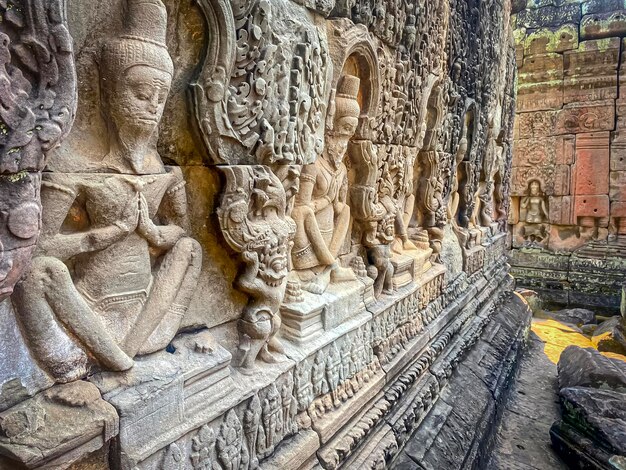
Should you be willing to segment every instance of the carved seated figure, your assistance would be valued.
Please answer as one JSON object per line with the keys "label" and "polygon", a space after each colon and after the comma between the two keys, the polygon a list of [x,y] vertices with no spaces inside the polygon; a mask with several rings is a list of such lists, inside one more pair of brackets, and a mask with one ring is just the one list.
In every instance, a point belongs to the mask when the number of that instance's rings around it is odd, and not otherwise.
{"label": "carved seated figure", "polygon": [[28,345],[39,364],[59,382],[73,381],[84,374],[91,359],[105,369],[121,372],[134,366],[133,357],[165,348],[177,333],[194,291],[201,268],[201,246],[185,235],[186,195],[180,169],[165,168],[156,149],[156,133],[172,81],[173,64],[165,45],[166,11],[160,0],[129,0],[128,21],[125,34],[104,45],[101,64],[101,88],[104,114],[109,126],[109,152],[95,168],[84,168],[82,173],[48,173],[44,179],[44,224],[38,252],[31,269],[16,290],[18,316]]}
{"label": "carved seated figure", "polygon": [[356,280],[354,272],[349,268],[341,267],[337,258],[346,239],[350,225],[350,208],[346,202],[348,186],[347,169],[343,161],[349,141],[356,131],[360,109],[356,98],[359,87],[359,78],[345,74],[340,80],[336,96],[336,109],[333,121],[333,129],[326,134],[326,146],[322,155],[312,164],[304,166],[300,178],[300,191],[296,196],[293,210],[291,215],[296,224],[296,231],[292,253],[292,264],[302,284],[302,288],[313,293],[322,294],[330,282],[340,282]]}
{"label": "carved seated figure", "polygon": [[522,228],[522,235],[527,242],[532,243],[541,243],[548,237],[548,229],[545,223],[548,219],[548,212],[544,195],[539,180],[534,179],[529,182],[528,186],[527,195],[522,198],[520,202],[520,219],[524,224]]}

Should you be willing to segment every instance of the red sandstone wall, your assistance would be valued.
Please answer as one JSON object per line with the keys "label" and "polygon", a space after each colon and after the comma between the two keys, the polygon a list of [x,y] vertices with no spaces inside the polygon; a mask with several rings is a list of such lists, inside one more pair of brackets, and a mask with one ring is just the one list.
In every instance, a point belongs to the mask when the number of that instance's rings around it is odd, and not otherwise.
{"label": "red sandstone wall", "polygon": [[[519,72],[517,111],[512,177],[512,208],[509,221],[513,226],[513,247],[529,246],[570,251],[594,240],[615,240],[618,234],[626,234],[626,72],[623,73],[626,29],[626,1],[602,0],[570,1],[560,6],[551,5],[557,1],[530,0],[519,6],[513,20],[516,31],[516,52]],[[533,180],[539,181],[540,189],[532,194],[530,187]]]}

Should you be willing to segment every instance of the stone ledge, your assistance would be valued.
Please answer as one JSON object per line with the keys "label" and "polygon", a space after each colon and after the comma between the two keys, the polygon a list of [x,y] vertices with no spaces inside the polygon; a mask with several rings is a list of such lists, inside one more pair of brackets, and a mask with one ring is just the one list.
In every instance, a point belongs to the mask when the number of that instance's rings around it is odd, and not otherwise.
{"label": "stone ledge", "polygon": [[507,388],[511,380],[526,337],[530,320],[530,309],[516,296],[510,299],[489,321],[476,343],[451,375],[446,387],[441,391],[441,396],[403,449],[392,463],[390,468],[447,469],[458,469],[471,468],[487,455],[491,432],[497,428],[497,418],[505,396],[502,392]]}

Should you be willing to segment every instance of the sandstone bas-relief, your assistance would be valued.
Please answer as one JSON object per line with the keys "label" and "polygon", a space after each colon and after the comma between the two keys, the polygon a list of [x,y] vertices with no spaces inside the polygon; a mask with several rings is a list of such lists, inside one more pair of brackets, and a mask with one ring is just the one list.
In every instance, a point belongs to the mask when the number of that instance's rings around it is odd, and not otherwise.
{"label": "sandstone bas-relief", "polygon": [[513,273],[520,282],[537,289],[552,303],[616,309],[619,305],[624,266],[622,214],[623,207],[621,115],[621,43],[626,32],[619,18],[623,7],[611,2],[586,2],[559,7],[521,1],[514,16],[517,64],[519,72],[515,141],[512,170],[511,205],[509,220],[513,227],[512,254]]}
{"label": "sandstone bas-relief", "polygon": [[[88,9],[83,1],[69,5],[80,94],[74,130],[52,157],[42,177],[42,224],[33,262],[1,309],[16,351],[0,364],[2,391],[0,419],[0,463],[79,468],[96,459],[100,468],[309,468],[317,464],[325,468],[390,466],[406,457],[404,446],[423,426],[465,354],[493,322],[500,307],[519,312],[509,343],[521,342],[524,306],[511,300],[505,253],[511,153],[514,69],[508,2],[466,2],[451,0],[409,4],[401,2],[198,1],[122,0]],[[45,418],[59,415],[85,424],[80,430]],[[56,4],[53,17],[66,24],[64,5]],[[448,456],[459,469],[467,455],[462,451]]]}

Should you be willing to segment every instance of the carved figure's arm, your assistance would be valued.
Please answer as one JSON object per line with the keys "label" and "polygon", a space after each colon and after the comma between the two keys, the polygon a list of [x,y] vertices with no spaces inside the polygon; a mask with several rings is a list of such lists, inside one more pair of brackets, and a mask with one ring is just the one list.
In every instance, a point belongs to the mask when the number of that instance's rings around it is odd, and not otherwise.
{"label": "carved figure's arm", "polygon": [[63,261],[67,260],[79,254],[84,253],[102,250],[121,240],[128,235],[129,231],[119,226],[111,226],[100,228],[92,229],[86,232],[70,234],[58,234],[51,238],[40,240],[40,246],[41,252],[49,256],[57,258]]}
{"label": "carved figure's arm", "polygon": [[137,232],[147,240],[153,247],[164,249],[171,249],[185,234],[185,230],[177,225],[173,224],[167,225],[156,225],[150,218],[147,202],[142,194],[139,195],[139,221],[137,227]]}
{"label": "carved figure's arm", "polygon": [[[47,256],[55,257],[63,261],[67,260],[78,254],[102,250],[121,240],[136,229],[138,218],[138,198],[132,198],[128,201],[119,221],[112,225],[105,227],[93,228],[83,232],[67,234],[58,233],[60,229],[61,223],[52,231],[42,231],[42,235],[39,241],[39,251]],[[63,219],[69,210],[70,204],[62,217]]]}
{"label": "carved figure's arm", "polygon": [[186,183],[183,177],[181,169],[177,167],[167,168],[175,177],[173,184],[168,189],[165,194],[158,214],[166,221],[166,225],[173,224],[182,227],[188,231],[189,227],[189,221],[187,199],[185,187]]}
{"label": "carved figure's arm", "polygon": [[260,265],[257,253],[249,251],[244,251],[241,255],[245,265],[243,270],[236,280],[237,286],[243,293],[250,295],[254,297],[258,297],[260,293],[257,277],[259,272]]}
{"label": "carved figure's arm", "polygon": [[314,163],[303,167],[300,178],[300,190],[296,197],[296,205],[307,205],[313,208],[314,212],[318,212],[332,203],[327,197],[313,200],[313,191],[317,176],[317,168]]}

